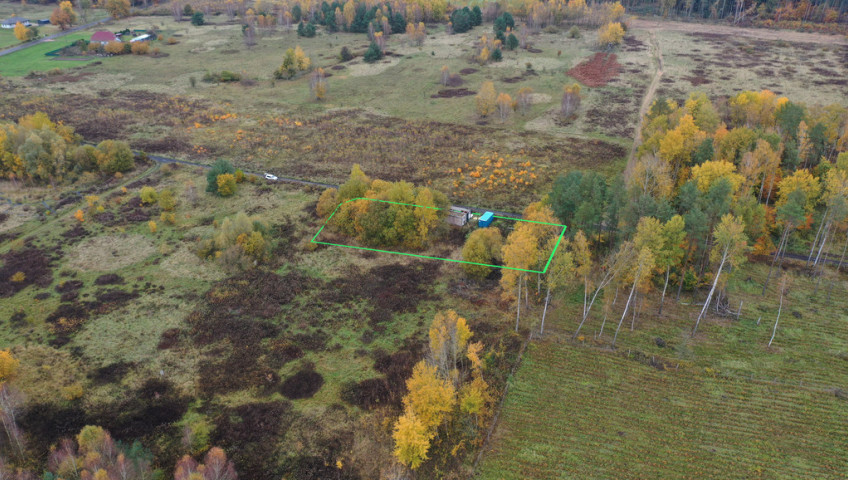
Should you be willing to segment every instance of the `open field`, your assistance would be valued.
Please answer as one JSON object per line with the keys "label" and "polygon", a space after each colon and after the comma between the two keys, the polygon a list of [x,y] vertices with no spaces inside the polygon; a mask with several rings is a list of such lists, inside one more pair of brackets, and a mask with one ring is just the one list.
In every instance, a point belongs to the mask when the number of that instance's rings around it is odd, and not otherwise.
{"label": "open field", "polygon": [[[38,3],[30,3],[23,5],[19,2],[5,2],[0,2],[0,20],[15,16],[27,18],[38,28],[40,38],[60,32],[59,28],[51,24],[43,25],[35,25],[38,19],[49,19],[56,4],[43,5]],[[105,10],[96,8],[90,9],[87,14],[87,21],[83,20],[81,11],[76,7],[78,19],[74,25],[100,20],[109,16]],[[0,29],[0,49],[21,44],[14,35],[13,29]],[[35,61],[33,70],[39,70],[43,68]],[[19,75],[16,73],[8,73],[0,71],[3,75]],[[17,61],[29,61],[20,56]]]}
{"label": "open field", "polygon": [[[5,270],[16,264],[26,272],[23,285],[16,285],[2,272],[0,348],[12,348],[24,373],[15,383],[32,400],[20,419],[36,461],[49,445],[93,422],[108,428],[117,439],[140,438],[168,469],[186,449],[179,446],[185,425],[207,425],[207,440],[225,447],[245,478],[277,478],[314,462],[356,466],[364,459],[351,453],[356,425],[370,417],[375,404],[397,407],[413,364],[420,358],[430,321],[437,310],[453,308],[467,317],[477,339],[500,356],[488,381],[500,389],[519,340],[511,334],[495,288],[452,291],[464,282],[459,265],[313,245],[307,242],[324,221],[313,214],[318,192],[274,184],[242,184],[235,198],[223,199],[206,194],[202,169],[168,165],[131,184],[125,194],[119,187],[100,195],[104,212],[87,211],[83,224],[66,212],[8,228],[0,252]],[[213,233],[215,224],[238,211],[245,211],[267,222],[274,244],[268,268],[239,273],[223,270],[217,262],[196,257],[197,240]],[[174,189],[179,200],[174,227],[159,221],[158,207],[141,205],[136,194],[141,186]],[[318,444],[300,444],[302,435],[310,435]],[[149,219],[160,223],[155,234],[148,227]],[[79,388],[80,394],[68,397],[64,392]],[[323,445],[331,440],[339,445],[326,450]]]}
{"label": "open field", "polygon": [[3,61],[0,65],[0,74],[12,76],[23,76],[34,70],[41,71],[74,67],[95,61],[98,57],[93,57],[81,59],[61,59],[57,57],[48,56],[44,54],[68,45],[79,39],[88,39],[92,34],[83,31],[70,34],[55,40],[42,43],[10,54],[2,57]]}
{"label": "open field", "polygon": [[657,318],[657,292],[646,297],[633,332],[626,318],[615,351],[608,348],[622,308],[614,308],[601,339],[596,338],[603,320],[598,313],[588,321],[578,342],[569,339],[578,322],[581,298],[569,297],[553,316],[552,333],[528,350],[511,386],[491,451],[484,455],[478,479],[654,477],[665,478],[842,478],[848,470],[844,417],[848,372],[848,303],[842,294],[848,286],[848,276],[831,279],[835,286],[831,302],[827,302],[827,285],[823,285],[814,301],[809,301],[815,283],[790,265],[796,280],[783,304],[783,312],[773,345],[767,348],[777,310],[774,287],[763,298],[760,294],[768,265],[746,265],[744,275],[730,281],[728,292],[731,308],[743,307],[739,320],[718,317],[702,324],[696,339],[689,335],[700,307],[688,304],[703,301],[704,291],[693,302],[685,291],[679,305],[667,296],[663,318]]}

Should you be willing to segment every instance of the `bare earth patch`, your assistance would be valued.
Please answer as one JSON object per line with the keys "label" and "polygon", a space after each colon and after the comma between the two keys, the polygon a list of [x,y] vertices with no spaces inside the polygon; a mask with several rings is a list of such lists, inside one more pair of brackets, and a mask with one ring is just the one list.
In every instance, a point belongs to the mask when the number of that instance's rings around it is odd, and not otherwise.
{"label": "bare earth patch", "polygon": [[349,65],[348,69],[352,77],[371,76],[380,74],[389,68],[400,63],[400,57],[390,57],[382,61],[371,64],[364,63]]}
{"label": "bare earth patch", "polygon": [[74,247],[66,257],[68,267],[84,271],[109,271],[119,269],[141,261],[156,253],[156,249],[152,241],[141,235],[109,235],[105,236],[99,236],[85,241]]}

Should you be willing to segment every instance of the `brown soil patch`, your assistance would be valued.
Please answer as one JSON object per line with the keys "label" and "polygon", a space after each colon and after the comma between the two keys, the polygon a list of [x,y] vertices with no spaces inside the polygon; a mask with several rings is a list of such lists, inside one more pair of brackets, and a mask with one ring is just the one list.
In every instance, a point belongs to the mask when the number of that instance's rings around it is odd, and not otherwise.
{"label": "brown soil patch", "polygon": [[480,70],[473,68],[466,68],[459,71],[461,72],[458,72],[462,75],[469,75],[477,72]]}
{"label": "brown soil patch", "polygon": [[465,88],[457,88],[455,89],[446,89],[440,90],[437,94],[431,95],[431,98],[452,98],[468,96],[474,95],[478,92],[474,91],[471,91]]}
{"label": "brown soil patch", "polygon": [[314,394],[318,392],[323,385],[324,381],[323,377],[318,373],[311,370],[302,370],[285,380],[280,387],[280,392],[286,397],[290,399],[298,399],[311,398]]}
{"label": "brown soil patch", "polygon": [[606,54],[598,52],[590,59],[581,63],[567,72],[567,74],[573,77],[585,85],[591,87],[598,87],[606,85],[609,81],[617,77],[622,66],[617,62],[617,58],[615,54]]}
{"label": "brown soil patch", "polygon": [[[35,248],[27,248],[17,251],[13,250],[2,256],[3,265],[0,269],[0,298],[11,297],[28,286],[35,285],[44,288],[50,285],[53,280],[49,257],[42,251]],[[13,281],[12,277],[20,272],[25,276],[19,281]]]}

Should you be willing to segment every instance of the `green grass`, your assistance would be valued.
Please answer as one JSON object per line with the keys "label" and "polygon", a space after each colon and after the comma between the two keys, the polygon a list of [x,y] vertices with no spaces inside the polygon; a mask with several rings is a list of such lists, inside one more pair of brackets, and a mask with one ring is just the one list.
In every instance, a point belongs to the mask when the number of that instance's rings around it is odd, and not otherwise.
{"label": "green grass", "polygon": [[0,74],[11,77],[27,75],[30,71],[43,71],[76,67],[98,59],[94,57],[81,61],[73,60],[58,60],[54,57],[44,56],[49,52],[71,44],[77,40],[90,38],[91,33],[83,32],[76,32],[60,38],[55,41],[42,43],[8,55],[3,57],[0,63]]}
{"label": "green grass", "polygon": [[845,401],[825,392],[784,385],[713,377],[702,370],[660,371],[631,360],[625,355],[554,342],[532,344],[510,389],[491,451],[485,456],[476,479],[626,478],[842,478],[848,469],[844,453],[848,447],[848,429],[844,421]]}
{"label": "green grass", "polygon": [[[597,311],[583,327],[584,338],[574,343],[569,338],[577,325],[582,299],[573,294],[549,315],[549,338],[532,346],[515,376],[490,453],[483,458],[479,479],[540,478],[841,478],[848,472],[846,426],[840,412],[845,412],[846,401],[833,394],[848,387],[848,302],[840,294],[848,284],[845,275],[835,279],[831,271],[814,298],[814,280],[790,267],[793,283],[785,300],[773,346],[767,346],[777,314],[777,279],[773,279],[765,296],[760,295],[769,265],[754,263],[743,266],[728,282],[729,303],[734,310],[743,302],[740,319],[709,317],[701,323],[697,337],[689,337],[696,317],[706,293],[683,293],[680,305],[673,300],[677,290],[670,288],[662,318],[657,318],[658,291],[647,295],[633,332],[629,315],[622,326],[615,352],[608,348],[623,307],[621,292],[600,340],[595,339],[603,320]],[[827,301],[827,282],[835,282],[831,303]],[[666,366],[664,372],[649,366],[651,358]],[[658,347],[658,337],[667,343]]]}

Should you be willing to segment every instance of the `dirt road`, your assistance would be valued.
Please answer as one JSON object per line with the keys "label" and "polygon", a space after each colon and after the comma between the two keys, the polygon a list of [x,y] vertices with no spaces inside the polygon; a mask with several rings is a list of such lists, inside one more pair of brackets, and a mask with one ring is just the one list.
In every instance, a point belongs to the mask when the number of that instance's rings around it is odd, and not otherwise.
{"label": "dirt road", "polygon": [[653,101],[663,73],[663,60],[661,48],[654,31],[649,31],[651,39],[652,58],[655,63],[656,70],[651,83],[645,94],[639,112],[639,121],[634,135],[634,139],[628,159],[628,162],[624,174],[626,179],[632,171],[635,159],[635,153],[641,142],[641,136],[642,120],[648,112]]}
{"label": "dirt road", "polygon": [[752,38],[763,40],[781,40],[792,43],[812,43],[848,46],[848,38],[844,36],[819,33],[809,33],[786,30],[759,28],[745,28],[726,25],[665,21],[633,18],[629,22],[629,28],[658,31],[675,31],[691,33],[703,33]]}

